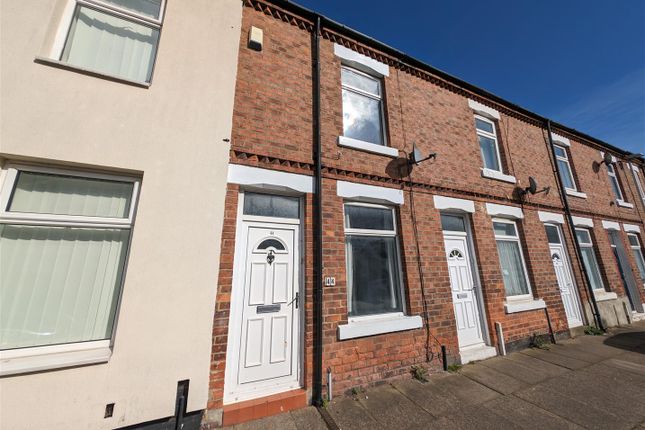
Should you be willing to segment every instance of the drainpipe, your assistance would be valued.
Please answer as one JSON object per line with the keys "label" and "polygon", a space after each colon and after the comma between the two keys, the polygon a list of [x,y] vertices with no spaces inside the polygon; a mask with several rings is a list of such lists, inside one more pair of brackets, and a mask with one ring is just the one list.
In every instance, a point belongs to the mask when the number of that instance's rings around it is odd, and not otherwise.
{"label": "drainpipe", "polygon": [[312,82],[313,92],[312,97],[313,119],[313,149],[315,172],[314,217],[314,296],[313,300],[314,308],[313,318],[314,322],[313,351],[314,349],[312,396],[314,405],[322,406],[323,346],[323,254],[322,249],[323,227],[322,196],[321,123],[320,102],[320,43],[321,21],[320,16],[315,16],[315,25],[312,37],[312,57],[313,65]]}
{"label": "drainpipe", "polygon": [[567,220],[572,237],[577,259],[582,269],[583,278],[588,290],[592,305],[592,311],[596,325],[600,330],[605,331],[605,328],[602,322],[598,306],[590,280],[589,276],[583,264],[583,261],[581,249],[577,240],[575,229],[569,205],[565,187],[561,180],[560,171],[557,160],[554,143],[552,138],[551,121],[547,119],[546,123],[548,134],[549,144],[552,155],[552,160],[554,160],[554,164],[556,180],[564,207]]}

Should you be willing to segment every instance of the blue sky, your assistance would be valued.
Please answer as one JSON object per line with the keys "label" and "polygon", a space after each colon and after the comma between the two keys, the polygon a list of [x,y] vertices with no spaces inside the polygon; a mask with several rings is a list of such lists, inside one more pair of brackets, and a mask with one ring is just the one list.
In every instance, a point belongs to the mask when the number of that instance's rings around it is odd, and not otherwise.
{"label": "blue sky", "polygon": [[418,2],[362,0],[295,0],[300,4],[396,48],[433,66],[549,118],[630,151],[645,152],[645,0],[451,0]]}

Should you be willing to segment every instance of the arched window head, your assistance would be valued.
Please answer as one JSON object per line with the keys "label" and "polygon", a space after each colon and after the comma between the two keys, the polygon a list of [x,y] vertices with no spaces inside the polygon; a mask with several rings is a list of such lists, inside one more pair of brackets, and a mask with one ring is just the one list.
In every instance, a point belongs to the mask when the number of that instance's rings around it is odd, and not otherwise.
{"label": "arched window head", "polygon": [[270,248],[272,248],[276,250],[277,251],[284,251],[285,247],[282,242],[276,239],[271,238],[263,240],[256,248],[258,250],[266,250]]}
{"label": "arched window head", "polygon": [[463,258],[463,256],[460,250],[456,249],[454,249],[450,252],[449,257],[450,258],[455,258],[459,259]]}

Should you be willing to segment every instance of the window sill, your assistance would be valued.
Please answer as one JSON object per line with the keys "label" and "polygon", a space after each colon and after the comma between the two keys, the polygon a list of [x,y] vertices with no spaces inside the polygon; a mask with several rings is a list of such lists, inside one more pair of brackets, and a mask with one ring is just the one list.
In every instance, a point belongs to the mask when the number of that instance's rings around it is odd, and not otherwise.
{"label": "window sill", "polygon": [[566,192],[567,195],[583,199],[587,199],[587,194],[585,193],[574,190],[571,190],[567,189]]}
{"label": "window sill", "polygon": [[597,302],[613,300],[618,298],[617,294],[613,292],[608,292],[604,290],[594,290],[594,296]]}
{"label": "window sill", "polygon": [[339,340],[343,340],[382,334],[408,330],[417,329],[422,327],[422,321],[420,316],[405,316],[401,315],[391,316],[386,315],[363,319],[355,321],[351,321],[347,324],[338,326],[338,336]]}
{"label": "window sill", "polygon": [[481,168],[481,176],[486,178],[493,179],[514,184],[518,181],[516,179],[514,176],[508,175],[498,171],[486,168]]}
{"label": "window sill", "polygon": [[136,81],[114,75],[80,67],[58,60],[40,56],[36,56],[34,61],[39,64],[48,65],[54,67],[68,70],[92,76],[126,84],[143,88],[149,88],[151,84],[147,82]]}
{"label": "window sill", "polygon": [[112,353],[109,340],[86,342],[72,344],[56,345],[0,351],[0,376],[4,376],[58,369],[68,367],[108,362]]}
{"label": "window sill", "polygon": [[634,207],[634,205],[630,203],[626,202],[623,200],[616,200],[616,202],[618,206],[633,209]]}
{"label": "window sill", "polygon": [[388,156],[393,158],[398,157],[398,149],[386,146],[363,141],[343,136],[338,136],[338,145],[340,146],[347,147],[359,150]]}
{"label": "window sill", "polygon": [[506,315],[507,314],[516,313],[535,310],[542,309],[546,308],[546,303],[541,299],[536,300],[532,299],[530,300],[522,300],[515,302],[511,300],[507,301],[504,305]]}

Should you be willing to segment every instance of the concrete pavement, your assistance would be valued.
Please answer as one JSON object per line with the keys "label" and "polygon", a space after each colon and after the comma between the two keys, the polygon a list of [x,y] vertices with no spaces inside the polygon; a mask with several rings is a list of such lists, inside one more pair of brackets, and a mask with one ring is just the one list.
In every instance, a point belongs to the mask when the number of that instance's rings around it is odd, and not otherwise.
{"label": "concrete pavement", "polygon": [[[624,429],[645,430],[645,321],[626,327],[613,330],[606,336],[584,336],[550,345],[548,350],[530,349],[464,366],[455,374],[443,373],[431,376],[426,384],[412,379],[403,380],[368,390],[352,397],[338,397],[327,407],[327,411],[339,428],[344,430],[365,429],[373,430],[394,428],[398,430],[433,429]],[[325,423],[314,408],[302,410],[235,427],[235,429],[325,429]]]}

